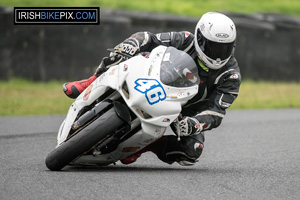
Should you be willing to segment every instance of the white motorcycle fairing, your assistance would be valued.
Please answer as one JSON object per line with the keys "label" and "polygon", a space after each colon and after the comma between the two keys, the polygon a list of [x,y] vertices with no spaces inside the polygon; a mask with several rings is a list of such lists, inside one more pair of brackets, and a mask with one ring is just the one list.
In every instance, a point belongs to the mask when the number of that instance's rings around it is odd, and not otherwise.
{"label": "white motorcycle fairing", "polygon": [[[161,81],[163,67],[162,63],[172,64],[172,51],[179,51],[172,47],[159,46],[153,50],[148,58],[138,55],[110,68],[100,76],[87,88],[78,97],[70,107],[67,115],[58,132],[57,141],[57,147],[63,144],[67,138],[78,114],[81,109],[92,104],[107,91],[111,89],[116,91],[105,99],[116,100],[122,98],[130,109],[137,117],[131,124],[132,129],[141,124],[141,129],[132,136],[118,145],[117,149],[110,153],[106,154],[101,154],[101,152],[97,152],[93,155],[83,155],[71,163],[74,164],[90,164],[107,165],[127,157],[140,150],[161,137],[164,133],[167,127],[177,118],[181,111],[182,106],[195,95],[198,91],[199,76],[194,74],[190,76],[191,72],[188,68],[184,68],[182,73],[177,72],[180,80],[182,74],[187,76],[191,84],[187,86],[180,87],[167,85]],[[179,53],[188,55],[181,51]],[[106,123],[114,123],[109,121]]]}

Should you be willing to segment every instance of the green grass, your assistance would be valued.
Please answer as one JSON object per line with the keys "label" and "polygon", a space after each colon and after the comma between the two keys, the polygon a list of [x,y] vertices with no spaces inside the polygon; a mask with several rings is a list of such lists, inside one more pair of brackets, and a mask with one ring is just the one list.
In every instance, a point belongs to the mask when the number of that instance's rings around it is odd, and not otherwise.
{"label": "green grass", "polygon": [[288,108],[300,108],[300,83],[289,83],[279,82],[275,83],[273,82],[259,81],[259,82],[247,80],[242,82],[242,84],[240,88],[240,92],[238,97],[230,109],[267,109]]}
{"label": "green grass", "polygon": [[122,0],[0,0],[0,5],[11,6],[47,6],[45,7],[54,6],[95,6],[105,8],[133,10],[142,10],[154,12],[170,13],[189,16],[199,16],[208,11],[225,11],[241,13],[254,13],[261,12],[290,14],[288,15],[300,16],[300,0],[270,0],[266,1],[256,0],[195,0],[163,0],[132,0],[128,1]]}
{"label": "green grass", "polygon": [[46,83],[37,83],[20,79],[13,79],[7,82],[0,82],[0,92],[1,96],[0,101],[0,116],[32,115],[48,115],[65,114],[68,110],[68,108],[72,102],[72,100],[66,97],[62,90],[62,83],[60,82],[54,81]]}
{"label": "green grass", "polygon": [[[62,86],[63,82],[53,81],[46,83],[28,81],[20,79],[13,79],[7,82],[0,81],[0,91],[1,95],[0,102],[0,116],[36,115],[53,115],[66,114],[73,100],[68,98],[62,91]],[[277,83],[265,82],[243,81],[240,90],[239,96],[230,109],[266,109],[289,108],[300,108],[300,83]]]}

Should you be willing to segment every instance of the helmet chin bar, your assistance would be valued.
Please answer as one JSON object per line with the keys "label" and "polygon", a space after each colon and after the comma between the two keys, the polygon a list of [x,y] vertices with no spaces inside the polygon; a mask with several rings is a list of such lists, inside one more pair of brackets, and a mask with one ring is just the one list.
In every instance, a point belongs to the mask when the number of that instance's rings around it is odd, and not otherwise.
{"label": "helmet chin bar", "polygon": [[223,61],[219,58],[215,60],[211,59],[208,57],[207,56],[207,60],[211,63],[217,67],[222,66],[225,64],[227,63],[225,62],[229,59],[223,60]]}
{"label": "helmet chin bar", "polygon": [[208,57],[202,52],[201,53],[197,53],[197,55],[201,62],[207,67],[214,70],[217,70],[223,67],[229,60],[231,56],[224,60],[223,61],[218,58],[217,60],[214,60]]}
{"label": "helmet chin bar", "polygon": [[205,56],[209,62],[210,64],[211,62],[211,66],[208,66],[209,68],[217,70],[218,69],[222,68],[228,61],[230,57],[224,60],[220,60],[219,58],[216,60],[210,59],[209,57]]}

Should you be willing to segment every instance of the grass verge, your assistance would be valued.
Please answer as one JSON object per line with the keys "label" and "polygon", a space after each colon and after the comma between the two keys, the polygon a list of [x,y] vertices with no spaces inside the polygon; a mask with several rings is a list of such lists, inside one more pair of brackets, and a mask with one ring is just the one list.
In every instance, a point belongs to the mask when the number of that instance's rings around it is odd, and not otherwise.
{"label": "grass verge", "polygon": [[68,111],[68,107],[72,104],[72,100],[65,96],[62,90],[62,82],[53,81],[46,83],[38,83],[21,79],[13,79],[7,82],[0,82],[0,91],[1,95],[0,102],[0,116],[33,115],[49,115],[64,114]]}
{"label": "grass verge", "polygon": [[[55,115],[66,114],[73,100],[65,96],[62,90],[62,86],[63,82],[53,81],[45,83],[28,81],[21,79],[13,79],[7,82],[0,81],[0,91],[1,95],[0,102],[0,116],[13,116],[36,115]],[[239,96],[230,109],[266,109],[289,108],[300,108],[300,83],[283,83],[259,82],[247,80],[242,83]]]}
{"label": "grass verge", "polygon": [[300,83],[293,82],[291,83],[278,82],[256,81],[247,80],[242,82],[242,84],[240,88],[240,92],[238,97],[230,109],[267,109],[288,108],[300,108]]}

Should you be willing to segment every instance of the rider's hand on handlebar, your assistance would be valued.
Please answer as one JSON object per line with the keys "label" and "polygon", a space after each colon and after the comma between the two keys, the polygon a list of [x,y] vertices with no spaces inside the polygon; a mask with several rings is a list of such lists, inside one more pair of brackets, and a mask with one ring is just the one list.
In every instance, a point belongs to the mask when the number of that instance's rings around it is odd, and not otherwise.
{"label": "rider's hand on handlebar", "polygon": [[115,53],[120,53],[121,55],[126,57],[126,59],[131,57],[139,53],[140,51],[138,41],[132,38],[128,38],[130,39],[127,39],[123,42],[118,45],[113,49],[115,49]]}
{"label": "rider's hand on handlebar", "polygon": [[173,132],[175,127],[176,132],[182,136],[196,135],[200,133],[203,129],[203,127],[196,118],[184,116],[184,117],[179,116],[178,118],[179,119],[175,121],[171,127],[173,130]]}

